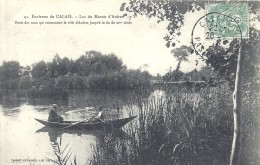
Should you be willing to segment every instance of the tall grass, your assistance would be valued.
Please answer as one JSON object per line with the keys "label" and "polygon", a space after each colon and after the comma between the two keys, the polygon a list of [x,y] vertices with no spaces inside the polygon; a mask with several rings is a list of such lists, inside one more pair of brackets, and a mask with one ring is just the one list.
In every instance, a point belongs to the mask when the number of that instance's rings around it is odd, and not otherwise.
{"label": "tall grass", "polygon": [[64,148],[60,147],[62,146],[62,141],[61,138],[59,143],[56,141],[51,144],[52,146],[55,157],[54,159],[48,158],[46,159],[48,160],[54,164],[59,165],[77,165],[77,161],[75,156],[72,160],[71,156],[72,156],[71,148],[69,148],[69,144],[67,144]]}
{"label": "tall grass", "polygon": [[[219,87],[202,89],[198,92],[182,89],[167,93],[162,97],[153,97],[147,100],[138,97],[135,102],[138,106],[138,110],[132,112],[138,114],[138,119],[134,122],[130,123],[125,129],[130,138],[121,140],[105,139],[102,144],[93,147],[93,155],[91,160],[91,164],[170,164],[228,164],[231,146],[233,126],[232,111],[232,95],[226,85]],[[248,111],[244,116],[248,116],[247,122],[252,123],[250,115]],[[257,136],[250,135],[248,142]],[[249,152],[243,151],[244,158]],[[253,152],[257,158],[258,150]],[[129,109],[135,109],[134,107],[128,106]],[[250,130],[245,127],[245,132]],[[250,129],[253,129],[253,126],[249,125]]]}

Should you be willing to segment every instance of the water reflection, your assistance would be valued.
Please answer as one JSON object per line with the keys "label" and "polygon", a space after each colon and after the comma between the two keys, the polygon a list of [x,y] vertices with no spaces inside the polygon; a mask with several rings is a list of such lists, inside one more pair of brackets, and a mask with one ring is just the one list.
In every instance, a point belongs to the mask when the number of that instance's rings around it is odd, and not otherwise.
{"label": "water reflection", "polygon": [[63,132],[59,132],[59,131],[52,129],[47,128],[49,127],[44,127],[36,131],[36,133],[45,132],[47,132],[49,137],[50,142],[55,143],[57,143],[57,140],[59,136],[60,138]]}
{"label": "water reflection", "polygon": [[45,126],[46,127],[43,127],[37,130],[36,133],[47,133],[49,137],[50,142],[57,142],[57,139],[60,138],[61,138],[62,134],[68,134],[80,136],[85,135],[93,135],[95,136],[103,132],[97,131],[87,131],[83,129],[65,129],[53,128]]}
{"label": "water reflection", "polygon": [[[121,107],[126,104],[133,102],[138,98],[141,97],[144,99],[149,97],[152,91],[140,92],[142,91],[134,90],[125,91],[120,90],[114,91],[107,90],[95,91],[87,91],[73,90],[75,91],[70,91],[68,98],[69,99],[61,100],[55,100],[55,104],[57,104],[62,107],[71,108],[69,109],[88,107],[96,107],[99,105],[103,105],[106,107],[112,108]],[[49,105],[54,103],[54,99],[42,98],[30,98],[29,100],[28,98],[28,103],[32,105]]]}
{"label": "water reflection", "polygon": [[3,108],[3,115],[9,116],[13,116],[18,115],[19,111],[20,113],[20,108],[15,108],[9,109]]}
{"label": "water reflection", "polygon": [[[92,141],[91,146],[96,145],[101,146],[98,148],[106,152],[106,147],[108,143],[108,138],[111,143],[112,140],[115,144],[117,140],[119,142],[121,141],[118,139],[129,139],[129,137],[127,133],[120,129],[111,131],[103,132],[105,131],[89,131],[82,129],[81,130],[77,129],[66,129],[64,130],[56,128],[46,127],[42,127],[35,132],[38,133],[43,133],[43,134],[47,133],[49,138],[49,143],[50,145],[53,149],[54,154],[57,156],[55,153],[59,152],[59,148],[63,148],[65,150],[68,145],[71,149],[77,147],[78,146],[74,146],[73,143],[69,142],[62,142],[66,140],[66,135],[70,135],[80,137],[85,140],[85,139],[88,140],[90,136],[95,141]],[[88,159],[83,159],[79,157],[78,153],[72,153],[76,151],[74,149],[74,151],[70,153],[76,154],[78,160],[79,158],[81,162],[80,164],[84,162],[84,164],[87,163]],[[90,147],[88,147],[90,152],[89,151],[89,156],[85,155],[87,157],[91,157],[92,153],[97,151],[90,149]],[[66,152],[70,152],[70,149],[66,151]],[[65,149],[64,146],[64,145],[66,145]],[[63,154],[59,154],[57,155],[61,155]],[[85,145],[86,143],[82,144]],[[66,143],[68,144],[63,144]]]}
{"label": "water reflection", "polygon": [[28,98],[26,90],[0,90],[0,104],[7,108],[13,108],[18,107],[25,103],[36,106],[39,105],[46,105],[57,104],[61,107],[71,108],[69,109],[88,107],[96,107],[101,104],[107,107],[112,108],[122,107],[127,104],[134,102],[139,98],[146,99],[150,96],[153,91],[149,90],[145,91],[139,90],[127,90],[129,91],[122,90],[110,91],[112,90],[90,91],[78,90],[70,91],[67,99],[63,99],[55,100],[48,98]]}
{"label": "water reflection", "polygon": [[3,96],[1,101],[4,108],[13,108],[21,106],[22,102],[22,100],[16,97],[12,96]]}
{"label": "water reflection", "polygon": [[53,128],[45,126],[37,130],[36,133],[48,133],[49,139],[51,143],[57,142],[58,138],[61,138],[63,134],[68,134],[80,136],[87,135],[92,135],[98,138],[98,139],[105,136],[109,135],[110,136],[123,138],[127,138],[128,136],[125,131],[124,131],[120,129],[108,131],[91,131],[83,129],[65,129]]}

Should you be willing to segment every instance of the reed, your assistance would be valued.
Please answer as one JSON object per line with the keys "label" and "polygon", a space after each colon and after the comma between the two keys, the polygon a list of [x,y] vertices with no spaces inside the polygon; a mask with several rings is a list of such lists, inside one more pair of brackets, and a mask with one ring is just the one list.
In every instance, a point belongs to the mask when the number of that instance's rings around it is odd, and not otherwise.
{"label": "reed", "polygon": [[[138,120],[127,125],[124,129],[130,138],[122,140],[107,140],[101,145],[93,146],[93,155],[91,160],[91,164],[227,164],[229,157],[229,153],[231,144],[233,124],[232,121],[232,99],[229,90],[223,87],[202,89],[196,92],[185,89],[177,90],[174,92],[165,93],[163,97],[152,97],[148,99],[136,98],[127,108],[134,114],[138,114]],[[137,107],[132,106],[137,105]]]}
{"label": "reed", "polygon": [[46,158],[46,159],[55,164],[60,165],[77,165],[76,155],[72,160],[71,157],[72,155],[71,148],[69,148],[69,144],[66,145],[62,150],[61,145],[62,140],[59,141],[61,142],[55,142],[51,144],[53,149],[54,154],[56,158],[57,159]]}
{"label": "reed", "polygon": [[[102,140],[96,145],[92,147],[92,157],[89,163],[93,165],[104,164],[123,164],[127,165],[160,164],[169,164],[173,165],[188,164],[228,164],[232,141],[233,124],[232,107],[232,95],[227,85],[223,85],[218,87],[201,89],[199,91],[186,89],[177,89],[174,91],[167,91],[160,96],[158,93],[148,99],[142,99],[146,97],[137,97],[131,100],[128,99],[126,109],[133,115],[138,115],[138,119],[125,126],[124,130],[127,134],[129,138],[116,139],[109,136]],[[243,103],[243,131],[241,157],[241,164],[260,164],[259,154],[260,148],[258,140],[260,137],[260,122],[259,114],[260,102],[257,96],[244,92]],[[251,89],[246,90],[251,91]]]}

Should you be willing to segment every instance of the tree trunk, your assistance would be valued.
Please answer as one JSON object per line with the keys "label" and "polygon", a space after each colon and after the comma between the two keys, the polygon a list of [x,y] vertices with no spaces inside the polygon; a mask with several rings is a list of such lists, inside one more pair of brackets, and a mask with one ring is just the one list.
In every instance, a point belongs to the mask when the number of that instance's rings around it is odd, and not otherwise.
{"label": "tree trunk", "polygon": [[241,138],[241,130],[242,132],[241,125],[241,119],[242,99],[242,66],[243,60],[241,52],[242,46],[242,41],[240,41],[241,43],[239,50],[238,57],[236,75],[235,82],[235,86],[233,94],[233,114],[234,126],[233,139],[231,152],[230,161],[230,165],[239,165],[240,163],[240,158]]}
{"label": "tree trunk", "polygon": [[179,81],[178,77],[178,73],[180,68],[180,65],[182,61],[180,60],[177,65],[176,69],[175,70],[174,81]]}
{"label": "tree trunk", "polygon": [[181,62],[182,62],[180,59],[175,70],[177,73],[179,71]]}

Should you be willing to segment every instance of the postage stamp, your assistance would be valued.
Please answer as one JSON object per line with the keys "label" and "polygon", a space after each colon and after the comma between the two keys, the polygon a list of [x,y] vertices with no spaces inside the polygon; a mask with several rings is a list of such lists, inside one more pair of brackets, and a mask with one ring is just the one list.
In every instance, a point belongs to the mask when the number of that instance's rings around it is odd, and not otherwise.
{"label": "postage stamp", "polygon": [[205,19],[206,24],[205,28],[205,34],[207,39],[220,38],[238,38],[242,37],[245,38],[249,37],[249,23],[248,8],[248,4],[246,3],[209,3],[207,4],[206,5],[206,15]]}

